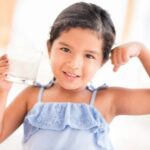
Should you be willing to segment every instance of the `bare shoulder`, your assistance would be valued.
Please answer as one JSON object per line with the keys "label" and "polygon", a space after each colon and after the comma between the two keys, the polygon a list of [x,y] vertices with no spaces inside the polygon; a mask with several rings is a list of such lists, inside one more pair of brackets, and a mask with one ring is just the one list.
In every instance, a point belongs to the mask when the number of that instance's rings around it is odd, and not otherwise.
{"label": "bare shoulder", "polygon": [[114,87],[110,87],[109,89],[103,90],[98,91],[96,102],[98,107],[99,107],[99,111],[100,109],[106,117],[104,118],[108,118],[107,120],[111,119],[116,116],[119,115],[139,115],[150,114],[150,100],[149,102],[150,96],[150,89],[148,88],[132,88]]}
{"label": "bare shoulder", "polygon": [[35,86],[30,86],[26,88],[16,97],[17,102],[18,101],[22,101],[22,103],[25,103],[27,107],[27,111],[29,111],[37,101],[38,97],[39,89],[39,87]]}
{"label": "bare shoulder", "polygon": [[[38,96],[36,96],[38,92],[38,88],[36,87],[27,87],[18,94],[12,102],[6,109],[4,113],[3,126],[3,132],[1,134],[1,139],[3,140],[5,139],[13,132],[22,124],[25,117],[29,110],[29,107],[33,105],[31,104],[34,104],[34,99]],[[10,123],[11,125],[13,121],[13,125],[10,126]]]}
{"label": "bare shoulder", "polygon": [[25,90],[21,93],[26,96],[27,108],[27,109],[29,112],[31,108],[32,110],[32,108],[38,100],[39,91],[40,87],[36,86],[29,86],[31,87],[27,87],[26,89],[23,89]]}
{"label": "bare shoulder", "polygon": [[113,114],[112,110],[113,104],[113,92],[111,88],[106,88],[98,90],[95,102],[94,106],[95,104],[95,106],[103,116],[107,122],[110,122],[112,120]]}
{"label": "bare shoulder", "polygon": [[106,88],[98,90],[96,99],[95,104],[95,105],[104,117],[108,123],[109,122],[116,116],[116,102],[115,102],[118,96],[119,97],[123,96],[124,91],[128,90],[126,88],[118,87],[109,87],[107,88]]}

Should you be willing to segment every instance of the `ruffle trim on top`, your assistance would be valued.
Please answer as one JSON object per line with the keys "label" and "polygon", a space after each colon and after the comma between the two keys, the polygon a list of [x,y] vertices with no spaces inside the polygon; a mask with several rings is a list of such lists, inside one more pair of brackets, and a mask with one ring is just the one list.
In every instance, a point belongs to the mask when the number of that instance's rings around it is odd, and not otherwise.
{"label": "ruffle trim on top", "polygon": [[82,130],[91,130],[94,135],[96,139],[98,145],[103,148],[107,148],[105,146],[107,145],[109,140],[108,137],[108,125],[100,114],[94,107],[87,104],[69,103],[37,103],[34,107],[28,114],[24,121],[24,134],[25,134],[24,138],[24,142],[26,142],[33,134],[37,132],[41,129],[48,129],[52,130],[59,131],[66,129],[68,127],[75,129]]}

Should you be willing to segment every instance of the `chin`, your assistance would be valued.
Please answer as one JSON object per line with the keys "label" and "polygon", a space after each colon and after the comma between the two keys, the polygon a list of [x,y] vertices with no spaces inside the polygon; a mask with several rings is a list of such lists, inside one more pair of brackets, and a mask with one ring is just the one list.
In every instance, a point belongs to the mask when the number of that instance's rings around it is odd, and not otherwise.
{"label": "chin", "polygon": [[62,86],[64,89],[69,90],[74,90],[79,89],[79,87],[72,85],[67,85],[69,86],[65,85],[67,86]]}
{"label": "chin", "polygon": [[78,90],[83,89],[83,87],[78,85],[72,84],[71,83],[69,84],[61,85],[63,89],[64,88],[66,90]]}

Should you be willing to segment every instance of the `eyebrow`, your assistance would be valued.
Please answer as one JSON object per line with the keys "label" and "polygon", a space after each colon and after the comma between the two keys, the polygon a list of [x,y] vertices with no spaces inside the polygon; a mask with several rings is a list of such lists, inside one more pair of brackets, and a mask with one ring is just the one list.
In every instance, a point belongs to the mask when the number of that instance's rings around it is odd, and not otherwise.
{"label": "eyebrow", "polygon": [[[85,50],[85,52],[97,55],[101,55],[100,54],[98,51],[94,50]],[[73,47],[68,44],[64,42],[59,42],[60,45],[61,43],[61,45],[69,47],[73,49]]]}
{"label": "eyebrow", "polygon": [[68,44],[64,42],[60,42],[58,43],[64,46],[68,46],[66,47],[74,48]]}
{"label": "eyebrow", "polygon": [[96,55],[100,55],[100,53],[94,50],[86,50],[87,53],[90,53]]}

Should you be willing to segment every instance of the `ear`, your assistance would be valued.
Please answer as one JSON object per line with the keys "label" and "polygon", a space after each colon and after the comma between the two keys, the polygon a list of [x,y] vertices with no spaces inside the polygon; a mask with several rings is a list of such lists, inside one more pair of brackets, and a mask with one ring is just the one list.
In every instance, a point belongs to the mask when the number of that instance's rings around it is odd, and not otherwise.
{"label": "ear", "polygon": [[48,39],[47,41],[47,48],[49,57],[50,57],[51,51],[51,45]]}

